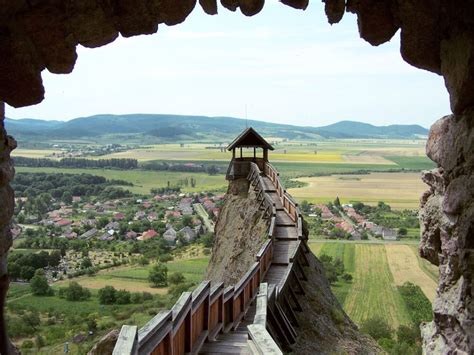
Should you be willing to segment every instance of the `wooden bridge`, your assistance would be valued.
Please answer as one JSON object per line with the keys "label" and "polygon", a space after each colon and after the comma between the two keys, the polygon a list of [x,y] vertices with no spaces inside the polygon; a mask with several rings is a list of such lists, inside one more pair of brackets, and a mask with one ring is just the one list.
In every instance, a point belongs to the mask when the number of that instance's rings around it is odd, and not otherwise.
{"label": "wooden bridge", "polygon": [[[296,340],[298,328],[296,313],[301,311],[300,300],[305,291],[302,283],[306,281],[306,268],[309,264],[306,255],[309,251],[303,231],[303,220],[298,206],[282,186],[278,173],[266,159],[246,160],[248,173],[246,177],[257,194],[260,209],[264,212],[264,217],[269,219],[268,239],[257,254],[255,262],[237,284],[224,288],[223,283],[202,282],[193,292],[184,292],[171,310],[161,311],[142,328],[138,330],[136,326],[123,325],[113,353],[117,355],[148,354],[277,354],[290,351]],[[239,160],[240,167],[244,160]],[[230,178],[241,178],[236,175]]]}

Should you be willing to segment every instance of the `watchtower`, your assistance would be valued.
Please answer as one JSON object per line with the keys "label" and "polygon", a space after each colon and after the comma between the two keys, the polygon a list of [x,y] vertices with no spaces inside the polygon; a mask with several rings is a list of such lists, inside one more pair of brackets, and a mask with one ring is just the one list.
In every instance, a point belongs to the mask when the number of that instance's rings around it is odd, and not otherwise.
{"label": "watchtower", "polygon": [[[232,158],[226,176],[226,180],[232,180],[240,178],[246,178],[250,170],[250,162],[256,163],[263,172],[265,162],[268,162],[268,151],[275,149],[266,140],[251,127],[249,127],[242,132],[227,148],[227,150],[232,151]],[[244,156],[243,149],[253,149],[253,156]],[[257,157],[257,149],[263,149],[263,157]],[[240,156],[236,156],[236,149],[240,150]]]}

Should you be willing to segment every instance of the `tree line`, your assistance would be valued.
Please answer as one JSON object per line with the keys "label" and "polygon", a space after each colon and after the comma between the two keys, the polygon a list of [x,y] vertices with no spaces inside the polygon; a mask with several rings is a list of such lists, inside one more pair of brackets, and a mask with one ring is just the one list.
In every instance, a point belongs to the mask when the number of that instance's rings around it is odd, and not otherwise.
{"label": "tree line", "polygon": [[94,168],[117,169],[123,170],[138,169],[157,171],[192,172],[202,172],[210,175],[214,175],[219,173],[221,169],[215,165],[180,163],[171,163],[156,161],[143,162],[139,164],[137,159],[124,158],[100,159],[72,158],[63,158],[59,160],[44,158],[32,158],[19,156],[14,158],[14,165],[24,167],[45,167],[68,168]]}
{"label": "tree line", "polygon": [[69,158],[63,158],[59,160],[55,160],[46,158],[31,158],[18,156],[14,158],[14,163],[16,166],[31,167],[48,167],[71,168],[99,168],[132,169],[138,168],[138,161],[134,159],[123,158],[101,159]]}

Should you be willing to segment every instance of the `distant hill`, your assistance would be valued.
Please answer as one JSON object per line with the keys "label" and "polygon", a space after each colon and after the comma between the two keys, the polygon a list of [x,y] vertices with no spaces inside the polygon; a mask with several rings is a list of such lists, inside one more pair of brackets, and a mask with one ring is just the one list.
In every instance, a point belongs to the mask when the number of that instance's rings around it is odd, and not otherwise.
{"label": "distant hill", "polygon": [[427,136],[428,130],[418,125],[401,125],[375,126],[370,124],[352,121],[342,121],[331,125],[320,127],[306,127],[272,123],[254,120],[247,120],[230,117],[218,117],[153,114],[132,114],[128,115],[100,115],[78,118],[67,121],[52,121],[29,119],[12,120],[7,118],[5,122],[7,130],[13,135],[25,139],[29,138],[61,139],[98,138],[106,136],[122,135],[128,137],[145,137],[158,140],[198,140],[221,139],[225,140],[233,138],[248,125],[253,127],[266,136],[294,139],[340,138],[415,138],[421,136]]}

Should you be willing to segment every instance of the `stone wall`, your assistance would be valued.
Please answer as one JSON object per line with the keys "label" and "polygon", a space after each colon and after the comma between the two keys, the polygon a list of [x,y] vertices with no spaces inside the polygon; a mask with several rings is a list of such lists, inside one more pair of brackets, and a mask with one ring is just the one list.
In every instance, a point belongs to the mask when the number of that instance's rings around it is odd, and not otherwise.
{"label": "stone wall", "polygon": [[10,228],[10,222],[13,215],[14,207],[14,198],[13,191],[9,184],[14,175],[14,170],[12,162],[10,158],[10,153],[16,146],[16,142],[12,137],[8,136],[4,128],[5,105],[0,101],[0,308],[0,354],[7,354],[9,347],[9,341],[6,335],[5,329],[4,314],[3,314],[7,290],[8,290],[7,259],[7,254],[12,242],[12,238]]}

